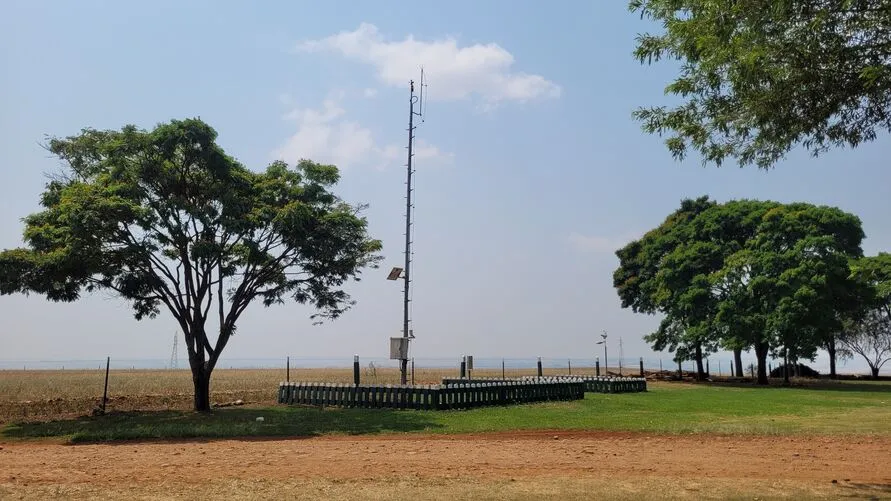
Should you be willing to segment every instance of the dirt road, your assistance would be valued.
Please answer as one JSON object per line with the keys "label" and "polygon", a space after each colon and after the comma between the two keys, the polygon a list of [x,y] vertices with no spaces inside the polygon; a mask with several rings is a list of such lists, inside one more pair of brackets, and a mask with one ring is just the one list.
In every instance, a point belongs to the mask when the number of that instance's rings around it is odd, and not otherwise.
{"label": "dirt road", "polygon": [[0,482],[7,484],[146,483],[199,483],[221,478],[238,479],[281,479],[308,478],[347,479],[375,478],[394,474],[446,478],[468,475],[476,477],[505,479],[534,476],[631,476],[651,476],[684,478],[775,479],[827,482],[834,480],[891,485],[891,438],[666,436],[625,433],[532,432],[450,436],[410,435],[367,437],[328,437],[282,440],[224,440],[220,441],[136,443],[109,445],[66,445],[46,443],[0,443]]}

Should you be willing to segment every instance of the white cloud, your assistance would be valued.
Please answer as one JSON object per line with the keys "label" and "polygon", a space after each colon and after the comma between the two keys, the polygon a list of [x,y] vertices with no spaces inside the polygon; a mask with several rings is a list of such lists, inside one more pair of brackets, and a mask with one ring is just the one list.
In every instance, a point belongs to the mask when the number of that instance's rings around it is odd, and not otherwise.
{"label": "white cloud", "polygon": [[496,43],[482,44],[460,47],[455,39],[450,37],[440,40],[422,41],[410,36],[401,41],[386,41],[373,24],[363,23],[354,31],[346,31],[318,40],[304,41],[298,45],[298,50],[305,52],[335,52],[344,56],[373,66],[379,79],[387,85],[404,86],[412,79],[417,80],[420,66],[424,67],[430,83],[428,97],[433,100],[457,100],[476,95],[488,103],[487,108],[505,100],[522,102],[539,98],[558,98],[561,93],[561,87],[539,75],[513,71],[514,56]]}
{"label": "white cloud", "polygon": [[[346,112],[338,100],[343,94],[334,94],[324,101],[320,109],[304,108],[296,108],[284,115],[284,119],[295,122],[298,130],[275,152],[274,156],[293,164],[302,159],[310,159],[317,162],[334,164],[341,168],[347,168],[358,165],[371,165],[379,169],[398,164],[404,163],[404,148],[394,144],[379,146],[375,140],[371,130],[354,121],[345,118]],[[453,155],[441,151],[434,145],[418,140],[414,151],[416,159],[440,161],[450,161]]]}
{"label": "white cloud", "polygon": [[585,252],[600,253],[612,253],[641,236],[639,234],[631,232],[616,236],[589,236],[574,232],[569,235],[568,240],[570,244],[577,250]]}
{"label": "white cloud", "polygon": [[363,92],[364,97],[368,98],[372,98],[376,96],[378,91],[376,90],[378,89],[370,88],[365,88]]}

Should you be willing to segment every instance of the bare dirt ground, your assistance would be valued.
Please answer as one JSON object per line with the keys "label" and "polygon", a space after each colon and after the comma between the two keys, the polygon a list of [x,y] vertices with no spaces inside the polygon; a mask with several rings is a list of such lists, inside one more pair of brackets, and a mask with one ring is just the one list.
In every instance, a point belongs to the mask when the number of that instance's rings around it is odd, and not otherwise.
{"label": "bare dirt ground", "polygon": [[804,437],[672,436],[632,433],[582,432],[516,432],[470,435],[405,435],[292,439],[122,443],[111,445],[64,445],[50,442],[0,443],[0,498],[23,499],[62,498],[113,498],[122,493],[133,499],[208,497],[212,498],[319,497],[389,499],[409,493],[427,499],[481,498],[582,498],[593,488],[614,498],[677,498],[796,497],[884,499],[891,496],[891,437]]}

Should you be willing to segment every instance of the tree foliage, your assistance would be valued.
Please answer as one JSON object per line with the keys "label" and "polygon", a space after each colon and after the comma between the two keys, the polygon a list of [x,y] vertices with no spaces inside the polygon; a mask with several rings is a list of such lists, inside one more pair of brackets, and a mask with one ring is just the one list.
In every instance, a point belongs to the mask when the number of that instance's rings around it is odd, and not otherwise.
{"label": "tree foliage", "polygon": [[772,346],[776,355],[780,348],[793,359],[812,358],[827,336],[834,334],[842,327],[839,313],[857,309],[862,292],[850,277],[848,260],[862,256],[860,245],[863,235],[859,218],[838,209],[800,203],[788,204],[766,201],[739,200],[718,204],[704,197],[686,201],[659,226],[616,252],[621,264],[614,274],[614,283],[623,305],[638,312],[663,314],[665,318],[657,331],[647,337],[655,349],[678,350],[682,353],[709,351],[719,348],[754,348],[759,361],[759,380],[766,382],[766,358]]}
{"label": "tree foliage", "polygon": [[[195,409],[209,409],[209,376],[247,306],[256,300],[267,306],[288,301],[311,304],[317,310],[314,319],[336,318],[354,304],[342,287],[349,279],[358,279],[363,267],[377,265],[380,242],[368,237],[361,207],[350,206],[328,190],[340,179],[336,167],[303,160],[292,168],[281,162],[272,163],[263,173],[252,172],[230,157],[216,143],[216,131],[199,120],[175,120],[147,132],[130,125],[118,131],[85,129],[77,136],[51,139],[47,148],[69,168],[48,184],[40,199],[43,210],[25,217],[24,237],[27,247],[0,252],[0,293],[39,293],[54,301],[75,301],[84,293],[105,290],[115,293],[131,303],[136,318],[155,317],[164,308],[175,318],[184,334],[195,385]],[[208,335],[209,326],[216,330],[215,336]]]}
{"label": "tree foliage", "polygon": [[662,32],[638,35],[635,56],[641,63],[651,64],[664,58],[681,62],[680,75],[666,87],[666,93],[680,97],[683,103],[673,108],[661,106],[638,109],[634,114],[648,133],[668,134],[666,146],[676,158],[683,158],[691,149],[699,153],[704,161],[719,164],[731,157],[741,165],[753,164],[767,169],[799,143],[815,155],[836,147],[855,146],[875,139],[877,134],[891,130],[891,4],[884,0],[630,0],[629,9],[661,25]]}

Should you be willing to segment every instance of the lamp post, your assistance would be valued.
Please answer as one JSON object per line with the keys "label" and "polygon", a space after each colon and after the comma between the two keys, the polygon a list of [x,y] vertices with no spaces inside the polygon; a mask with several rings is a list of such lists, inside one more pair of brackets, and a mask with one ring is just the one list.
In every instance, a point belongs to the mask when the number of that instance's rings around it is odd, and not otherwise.
{"label": "lamp post", "polygon": [[602,344],[604,348],[604,374],[608,376],[608,365],[607,348],[607,344],[606,340],[607,338],[607,334],[605,330],[600,335],[602,340],[595,343],[599,345]]}

